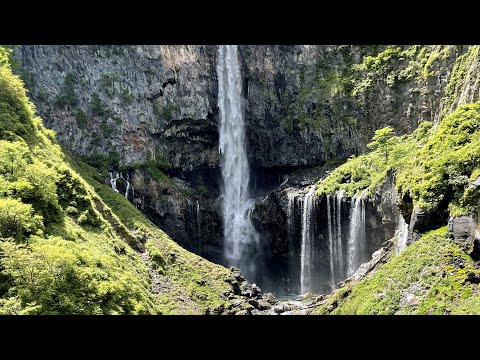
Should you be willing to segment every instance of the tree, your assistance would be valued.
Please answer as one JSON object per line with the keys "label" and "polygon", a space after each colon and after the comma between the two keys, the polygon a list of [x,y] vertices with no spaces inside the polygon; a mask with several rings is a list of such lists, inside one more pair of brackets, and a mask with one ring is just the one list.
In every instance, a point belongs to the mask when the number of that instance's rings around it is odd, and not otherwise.
{"label": "tree", "polygon": [[377,150],[385,155],[385,159],[389,159],[388,158],[389,151],[394,141],[394,137],[395,133],[392,127],[388,126],[381,129],[376,130],[371,142],[366,146],[373,151]]}
{"label": "tree", "polygon": [[9,198],[0,199],[0,237],[6,238],[11,237],[17,238],[34,232],[37,228],[41,226],[41,217],[37,215],[33,216],[33,207],[29,204],[25,204],[16,199]]}

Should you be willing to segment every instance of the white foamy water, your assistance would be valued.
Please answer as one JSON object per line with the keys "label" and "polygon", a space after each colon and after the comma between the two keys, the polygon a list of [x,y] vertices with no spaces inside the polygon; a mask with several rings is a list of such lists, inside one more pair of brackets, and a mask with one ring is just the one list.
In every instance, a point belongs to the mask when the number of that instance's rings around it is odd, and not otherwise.
{"label": "white foamy water", "polygon": [[311,291],[311,276],[312,258],[313,236],[313,225],[315,209],[314,200],[314,196],[315,186],[312,186],[303,199],[302,220],[302,230],[301,253],[301,293],[304,294]]}
{"label": "white foamy water", "polygon": [[245,126],[241,98],[242,82],[238,57],[238,50],[236,45],[223,45],[218,47],[217,67],[218,87],[218,105],[220,110],[219,149],[221,157],[221,171],[223,182],[222,190],[223,204],[224,239],[224,256],[233,265],[243,267],[242,271],[251,272],[255,265],[246,257],[246,251],[250,246],[258,241],[258,236],[251,222],[249,209],[253,206],[253,201],[249,197],[248,188],[250,177],[246,146]]}
{"label": "white foamy water", "polygon": [[407,246],[408,235],[409,231],[409,227],[408,225],[399,211],[398,217],[396,234],[397,240],[397,253],[399,253],[404,250]]}
{"label": "white foamy water", "polygon": [[348,243],[347,275],[349,278],[358,268],[361,261],[361,248],[365,241],[365,203],[364,199],[365,193],[365,189],[359,196],[355,195],[352,199],[351,207],[350,224]]}

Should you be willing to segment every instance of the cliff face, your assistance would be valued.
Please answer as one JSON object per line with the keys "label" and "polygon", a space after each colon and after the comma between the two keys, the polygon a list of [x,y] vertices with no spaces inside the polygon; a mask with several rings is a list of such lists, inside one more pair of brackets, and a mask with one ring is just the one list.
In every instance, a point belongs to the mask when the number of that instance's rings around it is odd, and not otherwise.
{"label": "cliff face", "polygon": [[[19,61],[33,101],[48,127],[56,130],[61,143],[74,152],[123,171],[136,181],[132,201],[179,242],[211,259],[221,257],[222,232],[217,200],[219,193],[218,119],[216,67],[216,46],[24,46],[15,46],[15,56]],[[395,47],[349,46],[239,46],[242,65],[248,149],[255,188],[277,185],[282,176],[297,167],[316,166],[330,159],[341,159],[363,151],[374,130],[390,124],[399,134],[410,132],[423,120],[437,121],[442,112],[448,112],[460,103],[478,99],[478,56],[468,57],[470,63],[455,84],[451,85],[456,61],[469,50],[460,46]],[[155,168],[167,174],[174,180],[165,184],[154,172]],[[446,103],[444,95],[455,100]],[[203,222],[213,225],[204,229]]]}
{"label": "cliff face", "polygon": [[[216,46],[24,46],[15,47],[15,54],[28,78],[31,96],[50,127],[56,130],[61,141],[76,153],[85,155],[118,153],[121,164],[142,163],[152,158],[166,158],[172,170],[185,173],[218,166]],[[430,64],[432,75],[424,79],[414,76],[396,74],[413,62],[396,53],[380,60],[377,68],[357,69],[353,77],[352,68],[362,62],[364,55],[376,55],[382,48],[354,46],[239,46],[243,68],[246,117],[248,128],[248,148],[252,166],[269,168],[311,165],[333,158],[343,158],[364,148],[374,130],[390,123],[401,133],[415,129],[419,121],[437,119],[443,95],[455,60],[466,49],[449,47],[427,50],[434,54],[445,51]],[[478,95],[466,85],[462,101],[475,99]],[[352,96],[351,89],[362,81],[366,84]]]}

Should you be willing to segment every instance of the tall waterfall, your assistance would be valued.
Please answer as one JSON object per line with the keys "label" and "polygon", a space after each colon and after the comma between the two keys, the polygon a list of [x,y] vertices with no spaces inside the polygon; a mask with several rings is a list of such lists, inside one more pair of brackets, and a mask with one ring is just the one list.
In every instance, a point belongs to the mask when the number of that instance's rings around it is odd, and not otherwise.
{"label": "tall waterfall", "polygon": [[289,194],[288,197],[287,218],[287,229],[288,243],[291,244],[293,240],[293,238],[295,234],[295,216],[294,218],[295,210],[295,197],[293,194]]}
{"label": "tall waterfall", "polygon": [[332,290],[335,286],[335,271],[334,248],[334,244],[332,224],[331,205],[330,194],[328,194],[327,197],[327,210],[328,232],[329,243],[330,255],[330,284],[332,288]]}
{"label": "tall waterfall", "polygon": [[344,254],[342,240],[342,214],[341,210],[342,206],[342,200],[344,195],[344,191],[342,190],[335,195],[334,214],[335,226],[334,231],[336,251],[336,258],[338,269],[339,276],[342,277],[344,276]]}
{"label": "tall waterfall", "polygon": [[311,277],[313,241],[315,206],[313,197],[315,189],[315,185],[310,188],[310,189],[305,195],[303,202],[302,219],[302,230],[301,253],[301,293],[304,294],[311,290]]}
{"label": "tall waterfall", "polygon": [[223,182],[222,190],[223,202],[224,246],[224,255],[227,261],[232,265],[240,266],[245,274],[254,274],[255,266],[254,259],[246,253],[254,245],[258,242],[258,236],[251,222],[249,209],[254,202],[249,198],[248,187],[250,178],[246,147],[245,126],[241,101],[241,95],[242,83],[238,58],[237,45],[225,45],[218,48],[217,68],[218,86],[218,104],[220,111],[219,150],[221,157],[221,171]]}
{"label": "tall waterfall", "polygon": [[350,226],[348,242],[348,253],[347,276],[351,276],[359,267],[361,260],[361,256],[362,246],[365,242],[365,206],[364,197],[366,192],[364,190],[359,196],[355,195],[352,199],[350,218]]}

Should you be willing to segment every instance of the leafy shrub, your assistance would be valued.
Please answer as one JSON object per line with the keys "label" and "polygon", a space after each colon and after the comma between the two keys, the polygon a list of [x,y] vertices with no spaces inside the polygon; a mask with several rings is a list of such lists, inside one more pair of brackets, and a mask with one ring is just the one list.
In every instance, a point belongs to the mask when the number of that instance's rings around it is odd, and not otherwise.
{"label": "leafy shrub", "polygon": [[33,207],[29,204],[25,204],[16,199],[9,198],[0,199],[0,237],[6,238],[11,237],[22,239],[31,234],[35,233],[37,229],[42,228],[43,224],[41,215],[34,215]]}

